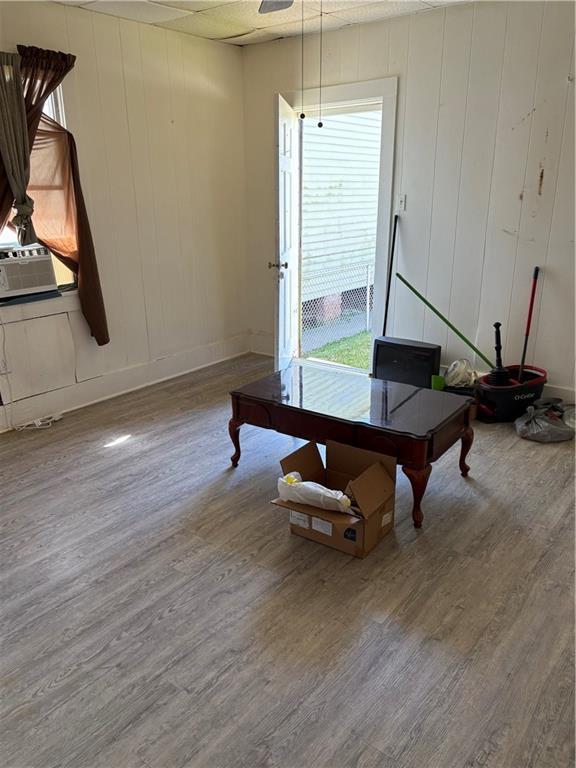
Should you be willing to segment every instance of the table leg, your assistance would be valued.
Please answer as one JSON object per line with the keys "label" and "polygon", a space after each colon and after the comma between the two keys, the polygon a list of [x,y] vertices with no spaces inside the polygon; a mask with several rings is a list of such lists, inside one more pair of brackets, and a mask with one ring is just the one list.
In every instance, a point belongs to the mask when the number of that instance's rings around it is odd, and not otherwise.
{"label": "table leg", "polygon": [[418,469],[407,466],[402,467],[403,472],[408,478],[411,484],[413,493],[413,505],[412,514],[414,527],[419,529],[422,525],[423,515],[420,504],[425,491],[432,468],[429,464],[424,467]]}
{"label": "table leg", "polygon": [[228,426],[229,430],[229,434],[234,446],[235,451],[231,458],[232,467],[237,467],[241,454],[240,440],[239,436],[240,428],[243,422],[231,418]]}
{"label": "table leg", "polygon": [[473,444],[474,434],[472,427],[468,426],[464,432],[461,439],[461,450],[459,462],[459,466],[462,476],[467,477],[470,469],[465,460]]}

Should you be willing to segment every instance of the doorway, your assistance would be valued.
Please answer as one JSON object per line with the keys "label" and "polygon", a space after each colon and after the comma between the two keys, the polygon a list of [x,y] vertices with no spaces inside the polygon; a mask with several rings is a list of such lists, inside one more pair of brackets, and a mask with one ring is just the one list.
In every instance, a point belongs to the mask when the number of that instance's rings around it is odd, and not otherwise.
{"label": "doorway", "polygon": [[[396,77],[383,80],[325,88],[320,128],[316,91],[299,92],[278,100],[278,249],[276,261],[270,265],[278,270],[276,341],[276,364],[282,369],[295,358],[370,371],[372,340],[381,332],[391,206],[396,92]],[[299,121],[298,114],[303,108],[307,118]]]}
{"label": "doorway", "polygon": [[301,134],[302,146],[302,169],[299,356],[368,370],[370,363],[370,356],[379,188],[382,110],[373,106],[361,108],[350,106],[323,116],[323,128],[318,128],[316,119],[303,121]]}

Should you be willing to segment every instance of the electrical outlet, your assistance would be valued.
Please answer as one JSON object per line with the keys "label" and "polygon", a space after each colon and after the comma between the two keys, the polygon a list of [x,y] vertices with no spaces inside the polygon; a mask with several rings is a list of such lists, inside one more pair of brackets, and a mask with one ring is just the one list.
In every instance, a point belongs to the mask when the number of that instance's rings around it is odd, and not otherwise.
{"label": "electrical outlet", "polygon": [[6,359],[2,358],[0,358],[0,374],[5,374],[3,375],[10,373]]}
{"label": "electrical outlet", "polygon": [[406,205],[407,195],[405,194],[400,194],[398,198],[398,212],[405,212],[406,210]]}

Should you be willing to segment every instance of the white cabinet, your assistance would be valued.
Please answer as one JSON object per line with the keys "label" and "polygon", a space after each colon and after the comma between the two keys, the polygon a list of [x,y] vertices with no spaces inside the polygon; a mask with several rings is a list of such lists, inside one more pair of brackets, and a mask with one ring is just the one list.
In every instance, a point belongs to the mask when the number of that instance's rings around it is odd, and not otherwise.
{"label": "white cabinet", "polygon": [[3,323],[2,329],[5,335],[4,346],[4,361],[0,361],[4,372],[8,374],[10,385],[9,392],[4,385],[2,389],[3,399],[15,401],[76,384],[74,343],[67,312],[42,317],[23,319],[16,322]]}

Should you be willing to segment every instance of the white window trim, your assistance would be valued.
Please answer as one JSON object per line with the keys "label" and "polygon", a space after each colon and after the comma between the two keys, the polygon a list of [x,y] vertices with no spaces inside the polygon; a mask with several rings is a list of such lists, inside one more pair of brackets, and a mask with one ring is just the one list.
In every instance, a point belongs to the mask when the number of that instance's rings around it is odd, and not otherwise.
{"label": "white window trim", "polygon": [[[365,103],[368,107],[385,99],[392,99],[396,101],[398,77],[394,76],[386,78],[328,86],[323,86],[321,90],[323,111],[325,106],[330,110],[342,105],[347,106],[351,104],[358,105]],[[308,89],[295,91],[281,94],[293,109],[299,111],[314,110],[318,108],[320,90],[318,86]]]}

